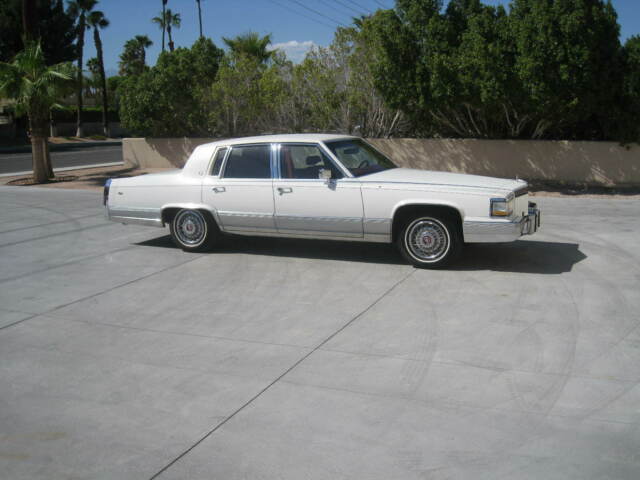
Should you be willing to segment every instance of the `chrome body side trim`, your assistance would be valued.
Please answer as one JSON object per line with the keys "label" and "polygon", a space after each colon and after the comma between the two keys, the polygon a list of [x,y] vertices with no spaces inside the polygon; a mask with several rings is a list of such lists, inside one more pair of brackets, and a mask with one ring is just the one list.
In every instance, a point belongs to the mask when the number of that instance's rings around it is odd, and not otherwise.
{"label": "chrome body side trim", "polygon": [[365,218],[363,222],[363,230],[365,236],[372,235],[378,237],[386,237],[391,238],[391,228],[392,222],[390,218]]}
{"label": "chrome body side trim", "polygon": [[107,202],[106,209],[106,218],[112,221],[125,224],[136,224],[150,226],[162,227],[163,225],[160,209],[148,208],[118,207],[110,207]]}
{"label": "chrome body side trim", "polygon": [[219,228],[224,231],[234,232],[239,231],[253,231],[276,232],[273,220],[273,215],[269,213],[251,212],[225,211],[217,210],[217,216],[220,220]]}
{"label": "chrome body side trim", "polygon": [[358,217],[313,216],[283,215],[276,215],[276,223],[279,231],[286,233],[294,233],[304,235],[315,235],[320,236],[331,235],[344,238],[358,238],[362,237],[362,219]]}

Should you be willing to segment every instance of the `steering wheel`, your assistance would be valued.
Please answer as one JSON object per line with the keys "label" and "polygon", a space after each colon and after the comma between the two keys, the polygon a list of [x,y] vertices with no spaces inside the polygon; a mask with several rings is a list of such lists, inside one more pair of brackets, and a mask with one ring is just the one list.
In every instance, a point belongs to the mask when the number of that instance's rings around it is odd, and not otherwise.
{"label": "steering wheel", "polygon": [[365,159],[359,164],[357,168],[360,169],[364,168],[370,165],[370,163],[369,161]]}

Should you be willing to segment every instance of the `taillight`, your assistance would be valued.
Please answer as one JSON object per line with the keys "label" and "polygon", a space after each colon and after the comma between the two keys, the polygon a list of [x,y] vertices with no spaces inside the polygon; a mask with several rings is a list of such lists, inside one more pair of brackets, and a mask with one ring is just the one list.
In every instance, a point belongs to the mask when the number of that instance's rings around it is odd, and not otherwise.
{"label": "taillight", "polygon": [[103,205],[107,205],[110,187],[111,181],[110,177],[106,182],[104,187],[103,194]]}

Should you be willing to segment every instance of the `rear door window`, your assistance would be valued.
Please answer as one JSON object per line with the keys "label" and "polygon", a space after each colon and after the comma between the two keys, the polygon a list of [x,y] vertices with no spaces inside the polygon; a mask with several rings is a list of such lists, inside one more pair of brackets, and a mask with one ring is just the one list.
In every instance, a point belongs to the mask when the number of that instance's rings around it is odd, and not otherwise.
{"label": "rear door window", "polygon": [[264,179],[271,178],[270,157],[271,145],[257,145],[232,147],[231,151],[228,156],[223,176],[227,178]]}

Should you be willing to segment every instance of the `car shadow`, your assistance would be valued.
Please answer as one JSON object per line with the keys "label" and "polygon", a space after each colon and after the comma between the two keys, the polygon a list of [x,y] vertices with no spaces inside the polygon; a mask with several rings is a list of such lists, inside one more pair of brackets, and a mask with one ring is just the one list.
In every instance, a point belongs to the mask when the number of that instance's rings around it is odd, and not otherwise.
{"label": "car shadow", "polygon": [[[538,274],[559,274],[571,271],[574,265],[588,257],[579,250],[579,244],[571,243],[519,240],[511,243],[491,244],[466,244],[461,255],[447,270],[456,271],[473,271],[482,270],[506,272]],[[400,265],[407,264],[393,245],[388,244],[264,237],[224,236],[219,247],[209,253],[214,254],[235,254],[239,253],[271,256]],[[142,246],[164,248],[177,248],[168,234],[135,244]]]}
{"label": "car shadow", "polygon": [[529,240],[519,240],[508,243],[466,244],[461,256],[449,269],[468,271],[477,270],[487,270],[505,272],[540,274],[559,274],[571,271],[574,265],[588,257],[580,251],[579,244],[573,243],[553,242]]}

